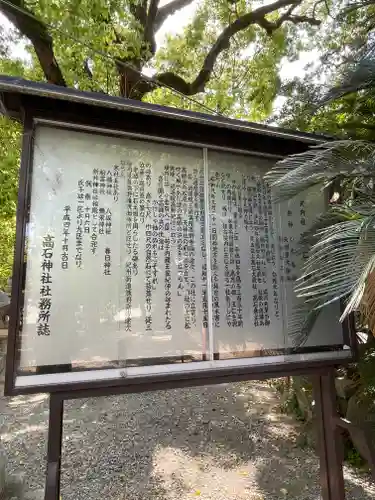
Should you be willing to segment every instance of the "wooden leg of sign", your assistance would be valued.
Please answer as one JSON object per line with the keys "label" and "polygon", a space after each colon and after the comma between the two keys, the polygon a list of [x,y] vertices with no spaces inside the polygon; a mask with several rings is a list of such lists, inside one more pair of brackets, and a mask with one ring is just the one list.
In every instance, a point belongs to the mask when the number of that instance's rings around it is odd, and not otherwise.
{"label": "wooden leg of sign", "polygon": [[343,441],[340,428],[336,424],[337,413],[336,406],[336,393],[334,383],[334,372],[330,371],[329,373],[313,377],[314,398],[316,407],[316,417],[318,429],[318,439],[320,459],[320,468],[322,495],[322,500],[345,500],[345,490],[342,464],[343,460]]}
{"label": "wooden leg of sign", "polygon": [[48,435],[47,468],[45,495],[45,500],[60,500],[60,477],[61,461],[62,441],[63,419],[63,400],[59,395],[51,394],[50,399],[49,424]]}
{"label": "wooden leg of sign", "polygon": [[332,499],[345,500],[345,489],[343,472],[344,446],[342,431],[336,424],[335,420],[338,415],[337,410],[337,402],[335,384],[335,373],[332,369],[327,374],[322,376],[322,392],[324,412],[326,420],[327,438],[326,444],[329,460],[329,477]]}
{"label": "wooden leg of sign", "polygon": [[321,376],[313,376],[313,386],[315,406],[317,433],[320,464],[320,476],[322,500],[331,500],[330,490],[329,486],[328,469],[329,468],[327,455],[326,442],[326,435],[325,422],[323,412],[322,389]]}

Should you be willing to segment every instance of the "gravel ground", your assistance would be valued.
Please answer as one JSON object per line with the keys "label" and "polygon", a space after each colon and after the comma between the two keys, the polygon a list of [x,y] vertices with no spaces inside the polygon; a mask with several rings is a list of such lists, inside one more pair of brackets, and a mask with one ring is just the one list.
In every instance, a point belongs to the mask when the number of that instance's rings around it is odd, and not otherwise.
{"label": "gravel ground", "polygon": [[[68,401],[65,406],[62,469],[62,500],[186,500],[198,498],[206,500],[278,500],[285,497],[289,500],[319,500],[319,463],[314,451],[298,444],[299,427],[292,418],[277,412],[277,395],[267,383],[251,382],[114,397]],[[45,394],[0,399],[0,411],[4,418],[1,437],[9,459],[10,472],[25,472],[28,488],[32,490],[42,488],[44,484],[48,398]],[[345,475],[348,500],[369,500],[375,498],[375,486],[365,474],[346,468]]]}

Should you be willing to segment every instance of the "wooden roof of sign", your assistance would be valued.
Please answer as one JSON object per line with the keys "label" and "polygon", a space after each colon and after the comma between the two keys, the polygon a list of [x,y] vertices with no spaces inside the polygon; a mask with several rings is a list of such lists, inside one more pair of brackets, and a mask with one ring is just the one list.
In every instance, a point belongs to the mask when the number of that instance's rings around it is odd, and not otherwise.
{"label": "wooden roof of sign", "polygon": [[121,97],[112,96],[98,92],[85,92],[72,88],[62,87],[50,84],[30,81],[19,78],[0,75],[0,94],[1,112],[13,118],[22,119],[24,112],[29,110],[34,116],[38,115],[58,122],[66,120],[74,123],[113,128],[114,124],[120,129],[130,129],[141,135],[172,136],[178,140],[201,142],[201,136],[209,137],[209,143],[224,146],[230,145],[237,149],[244,149],[262,153],[268,153],[272,156],[283,156],[304,151],[309,146],[328,140],[328,137],[295,131],[239,120],[146,103]]}

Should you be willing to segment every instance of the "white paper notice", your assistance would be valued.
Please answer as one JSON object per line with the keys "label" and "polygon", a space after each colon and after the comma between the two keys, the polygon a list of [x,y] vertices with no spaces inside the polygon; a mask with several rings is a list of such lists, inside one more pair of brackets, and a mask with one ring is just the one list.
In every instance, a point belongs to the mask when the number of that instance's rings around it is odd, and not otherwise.
{"label": "white paper notice", "polygon": [[[317,202],[302,198],[277,210],[272,206],[270,191],[261,178],[272,164],[252,157],[207,151],[208,164],[204,164],[203,150],[42,126],[38,126],[34,146],[30,214],[27,230],[27,267],[19,368],[68,364],[78,367],[112,366],[118,362],[128,365],[166,363],[182,358],[203,361],[207,359],[253,355],[258,351],[288,348],[287,323],[292,304],[292,286],[300,264],[293,252],[301,232],[323,206],[321,196],[315,197]],[[322,317],[309,341],[309,345],[342,344],[342,333],[335,311]],[[327,324],[330,332],[329,342],[326,337]]]}
{"label": "white paper notice", "polygon": [[95,363],[110,361],[182,356],[202,356],[206,348],[207,313],[203,165],[202,150],[191,149],[41,127],[37,130],[35,142],[30,222],[28,230],[28,255],[21,357],[21,367],[29,366],[86,362]]}
{"label": "white paper notice", "polygon": [[[271,166],[269,161],[225,153],[209,152],[209,173],[211,258],[213,310],[213,328],[216,353],[222,358],[249,355],[263,351],[277,351],[294,346],[288,335],[288,323],[297,300],[292,289],[303,260],[295,252],[299,238],[318,214],[324,211],[324,198],[320,191],[311,192],[279,206],[273,206],[270,189],[261,178]],[[323,313],[305,346],[328,346],[342,343],[342,329],[339,323],[338,307],[334,306]]]}

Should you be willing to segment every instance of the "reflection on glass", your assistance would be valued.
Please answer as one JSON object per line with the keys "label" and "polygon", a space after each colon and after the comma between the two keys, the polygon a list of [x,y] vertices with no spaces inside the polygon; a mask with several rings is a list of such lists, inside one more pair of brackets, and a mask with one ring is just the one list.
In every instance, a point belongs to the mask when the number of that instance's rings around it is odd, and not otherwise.
{"label": "reflection on glass", "polygon": [[[311,192],[288,203],[276,206],[272,203],[271,190],[262,179],[264,173],[272,167],[269,161],[231,154],[209,152],[208,172],[209,194],[212,302],[214,350],[216,359],[285,354],[293,345],[288,336],[288,324],[296,299],[292,289],[303,260],[297,250],[299,236],[324,208],[324,201],[321,192]],[[342,346],[342,332],[338,320],[338,311],[334,308],[322,315],[307,344],[300,351],[308,351],[315,346],[331,348]]]}
{"label": "reflection on glass", "polygon": [[42,127],[37,130],[34,160],[26,281],[25,308],[20,366],[26,368],[67,364],[73,367],[87,367],[150,364],[205,359],[208,346],[206,231],[205,225],[203,161],[203,151]]}
{"label": "reflection on glass", "polygon": [[[31,200],[27,234],[27,264],[19,368],[22,373],[139,366],[280,354],[286,353],[291,346],[287,333],[287,325],[294,299],[291,289],[301,263],[296,251],[296,243],[301,232],[323,206],[321,196],[299,198],[290,205],[273,207],[270,190],[262,181],[262,176],[271,166],[270,162],[251,157],[207,151],[208,164],[204,163],[203,150],[39,126],[36,132],[33,163]],[[336,322],[337,314],[329,314],[321,320],[309,341],[309,347],[326,346],[325,330],[329,327],[331,345],[342,344],[342,334]]]}

